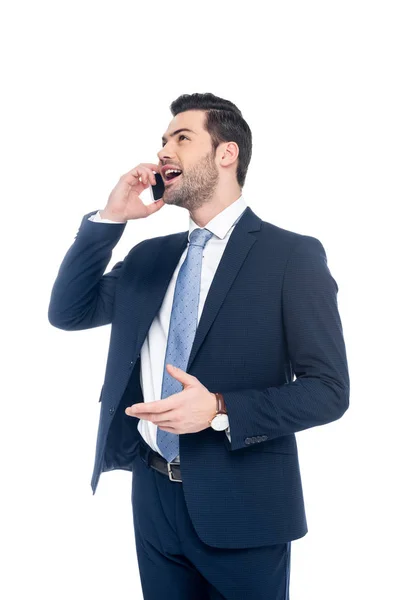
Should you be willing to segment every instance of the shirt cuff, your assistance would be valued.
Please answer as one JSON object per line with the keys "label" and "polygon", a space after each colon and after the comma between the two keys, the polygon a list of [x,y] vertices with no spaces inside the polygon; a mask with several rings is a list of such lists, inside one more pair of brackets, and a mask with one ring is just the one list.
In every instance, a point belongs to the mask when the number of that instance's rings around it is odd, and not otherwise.
{"label": "shirt cuff", "polygon": [[98,222],[116,224],[120,224],[125,222],[114,221],[106,219],[102,219],[100,215],[100,211],[99,211],[95,214],[90,216],[88,219],[94,222]]}

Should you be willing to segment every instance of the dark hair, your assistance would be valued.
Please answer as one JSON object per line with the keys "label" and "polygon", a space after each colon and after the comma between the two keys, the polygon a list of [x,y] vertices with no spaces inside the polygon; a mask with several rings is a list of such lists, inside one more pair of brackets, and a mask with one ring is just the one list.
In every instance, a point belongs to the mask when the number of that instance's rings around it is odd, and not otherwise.
{"label": "dark hair", "polygon": [[252,136],[250,128],[247,123],[243,118],[241,112],[236,105],[228,100],[218,97],[211,93],[195,93],[191,94],[183,94],[171,103],[170,110],[173,115],[190,110],[201,110],[206,112],[204,124],[205,130],[210,134],[214,152],[214,157],[219,143],[234,141],[238,145],[239,149],[238,163],[237,168],[236,175],[239,186],[243,187],[252,152]]}

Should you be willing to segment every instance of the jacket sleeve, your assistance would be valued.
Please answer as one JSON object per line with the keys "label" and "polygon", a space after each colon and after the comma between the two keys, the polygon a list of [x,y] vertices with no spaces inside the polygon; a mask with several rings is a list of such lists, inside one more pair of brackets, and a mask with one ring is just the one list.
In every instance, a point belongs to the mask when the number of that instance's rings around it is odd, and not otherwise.
{"label": "jacket sleeve", "polygon": [[289,383],[264,389],[246,389],[231,391],[220,390],[224,398],[229,418],[231,438],[229,449],[233,451],[248,446],[257,435],[259,440],[269,440],[328,423],[340,418],[349,406],[350,383],[345,346],[337,302],[338,287],[328,268],[326,254],[323,246],[319,240],[310,236],[304,236],[292,251],[285,269],[282,291],[283,320],[289,357],[296,379]]}
{"label": "jacket sleeve", "polygon": [[79,330],[93,328],[111,323],[113,312],[115,289],[124,261],[117,262],[109,273],[103,274],[111,258],[113,249],[121,237],[127,223],[117,223],[111,224],[91,221],[88,217],[98,212],[94,211],[84,216],[74,242],[67,252],[62,262],[53,286],[48,311],[48,319],[53,326],[66,330]]}

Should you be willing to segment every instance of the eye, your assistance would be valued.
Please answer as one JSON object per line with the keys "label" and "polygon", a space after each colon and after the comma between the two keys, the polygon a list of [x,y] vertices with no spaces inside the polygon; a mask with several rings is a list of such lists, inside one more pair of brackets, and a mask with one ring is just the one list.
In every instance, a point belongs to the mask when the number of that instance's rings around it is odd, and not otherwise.
{"label": "eye", "polygon": [[[179,141],[182,138],[184,138],[188,140],[190,139],[186,136],[182,134],[179,135]],[[162,142],[162,147],[166,146],[165,145],[165,142]]]}

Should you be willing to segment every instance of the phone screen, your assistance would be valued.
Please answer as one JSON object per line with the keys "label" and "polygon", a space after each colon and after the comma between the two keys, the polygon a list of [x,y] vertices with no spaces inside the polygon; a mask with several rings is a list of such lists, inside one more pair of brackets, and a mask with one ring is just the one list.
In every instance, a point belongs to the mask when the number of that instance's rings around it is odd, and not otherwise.
{"label": "phone screen", "polygon": [[154,202],[160,199],[161,199],[164,193],[165,188],[164,183],[162,177],[159,173],[156,172],[155,175],[156,181],[156,185],[151,185],[151,189]]}

